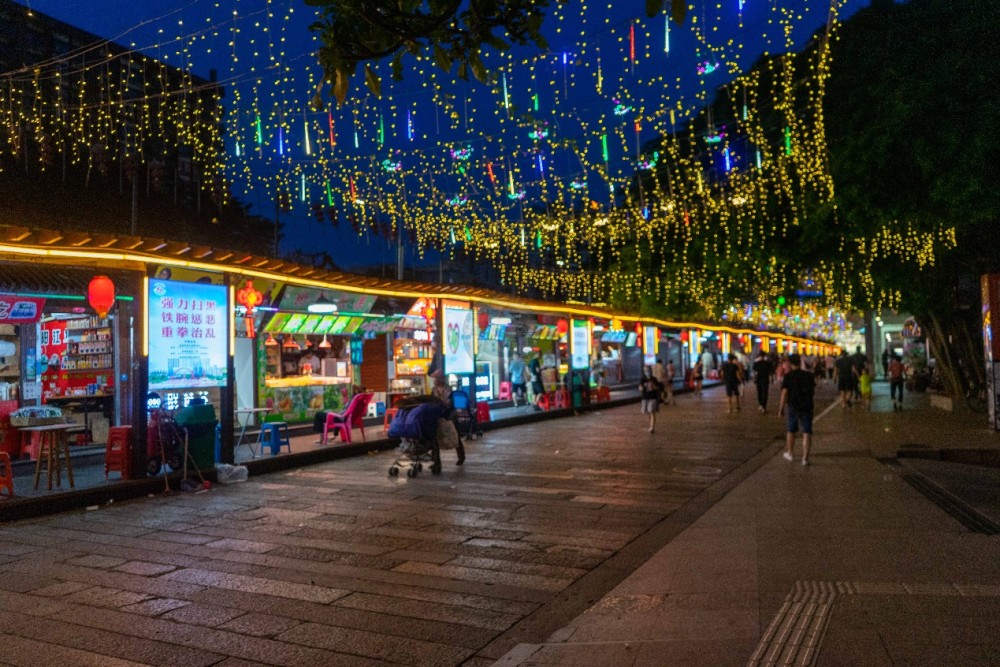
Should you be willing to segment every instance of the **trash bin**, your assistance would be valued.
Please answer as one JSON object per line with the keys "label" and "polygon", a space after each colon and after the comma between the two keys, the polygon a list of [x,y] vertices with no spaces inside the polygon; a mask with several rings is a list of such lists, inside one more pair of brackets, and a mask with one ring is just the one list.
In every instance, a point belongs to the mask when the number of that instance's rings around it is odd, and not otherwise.
{"label": "trash bin", "polygon": [[583,380],[578,372],[571,372],[570,376],[571,386],[570,392],[571,394],[571,404],[574,409],[579,409],[584,403],[584,395]]}
{"label": "trash bin", "polygon": [[188,406],[178,411],[174,418],[178,426],[187,430],[188,444],[189,453],[198,467],[204,470],[214,467],[215,461],[215,449],[216,427],[219,423],[213,406],[209,404],[198,404],[193,401]]}

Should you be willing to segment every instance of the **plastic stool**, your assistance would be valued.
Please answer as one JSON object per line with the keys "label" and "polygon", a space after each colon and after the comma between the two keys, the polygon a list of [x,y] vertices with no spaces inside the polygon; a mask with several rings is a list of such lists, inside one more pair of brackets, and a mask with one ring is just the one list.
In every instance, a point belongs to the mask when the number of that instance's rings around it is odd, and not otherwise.
{"label": "plastic stool", "polygon": [[268,422],[262,425],[262,430],[266,430],[267,434],[264,443],[270,447],[272,456],[280,453],[282,447],[287,447],[290,454],[291,450],[287,422],[279,422]]}
{"label": "plastic stool", "polygon": [[15,494],[14,492],[13,473],[9,453],[0,451],[0,495],[2,495],[5,489],[7,498],[13,498]]}
{"label": "plastic stool", "polygon": [[398,412],[400,408],[392,407],[386,409],[384,415],[384,421],[383,430],[387,432],[389,425]]}
{"label": "plastic stool", "polygon": [[497,399],[500,400],[512,400],[512,384],[508,381],[503,381],[499,383]]}
{"label": "plastic stool", "polygon": [[610,401],[610,392],[607,386],[602,386],[597,388],[596,397],[597,401],[600,402]]}
{"label": "plastic stool", "polygon": [[477,423],[481,424],[491,421],[491,417],[489,403],[482,401],[476,404],[476,415]]}
{"label": "plastic stool", "polygon": [[110,472],[119,472],[122,479],[128,479],[130,475],[131,446],[130,442],[131,434],[131,426],[116,426],[109,429],[106,447],[105,466],[105,476],[107,481]]}
{"label": "plastic stool", "polygon": [[569,392],[565,389],[560,389],[554,392],[555,402],[555,409],[565,409],[570,407],[569,402]]}
{"label": "plastic stool", "polygon": [[552,407],[550,396],[548,393],[542,393],[538,398],[536,403],[542,410],[547,411],[551,409]]}

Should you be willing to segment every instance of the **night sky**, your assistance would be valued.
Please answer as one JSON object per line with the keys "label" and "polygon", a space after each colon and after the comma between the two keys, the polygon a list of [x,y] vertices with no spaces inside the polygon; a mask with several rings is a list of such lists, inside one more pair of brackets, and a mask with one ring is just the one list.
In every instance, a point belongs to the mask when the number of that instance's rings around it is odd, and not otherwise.
{"label": "night sky", "polygon": [[[95,0],[83,4],[77,0],[20,0],[34,10],[157,57],[206,77],[213,68],[228,89],[224,105],[248,98],[255,76],[284,104],[302,109],[314,91],[307,77],[321,74],[312,54],[317,42],[307,26],[314,20],[313,9],[299,0],[266,3],[262,0],[232,0],[224,4],[201,0],[160,0],[151,3],[132,0]],[[712,58],[701,50],[691,33],[691,23],[708,25],[713,43],[725,43],[731,36],[742,68],[749,68],[763,51],[784,52],[781,41],[768,43],[762,35],[775,36],[775,8],[804,17],[797,22],[793,41],[799,45],[826,21],[827,0],[703,0],[693,0],[694,9],[683,27],[671,26],[669,52],[664,53],[664,18],[645,19],[643,0],[607,0],[607,4],[570,2],[561,19],[550,18],[545,27],[551,57],[540,58],[537,69],[543,95],[547,77],[557,85],[573,62],[575,48],[584,32],[589,40],[598,39],[609,64],[628,47],[620,37],[629,18],[637,17],[641,47],[653,55],[635,65],[646,78],[693,71],[697,63]],[[286,216],[289,224],[282,250],[327,251],[345,269],[395,261],[396,250],[385,239],[364,235],[359,238],[346,224],[336,228],[315,223],[305,206]],[[443,143],[472,135],[467,122],[441,132],[438,118],[433,131],[429,113],[418,116],[418,137],[400,148],[440,148]],[[453,86],[468,109],[496,108],[496,95],[486,87],[472,82]],[[385,82],[383,105],[418,94],[425,74],[410,70],[400,84]],[[236,194],[253,205],[253,211],[272,218],[275,206],[259,186],[245,191],[236,176]],[[710,92],[732,78],[721,70],[709,82],[687,77],[676,94],[694,100],[700,83]],[[582,117],[597,115],[602,101],[582,88],[574,101],[575,113]],[[842,19],[868,4],[868,0],[847,0],[841,11]],[[402,140],[401,118],[389,128],[388,146]],[[489,115],[477,115],[475,133],[491,133]],[[271,163],[253,166],[261,174],[281,168]],[[351,91],[366,94],[360,76]],[[423,262],[437,264],[437,254],[431,253]],[[650,130],[641,137],[644,142],[657,136]],[[512,90],[512,95],[526,99],[524,91]],[[290,71],[275,77],[274,72],[284,67]],[[178,45],[188,43],[186,54]],[[517,55],[532,53],[522,48]],[[233,22],[234,8],[240,17]],[[646,106],[657,102],[646,98]]]}

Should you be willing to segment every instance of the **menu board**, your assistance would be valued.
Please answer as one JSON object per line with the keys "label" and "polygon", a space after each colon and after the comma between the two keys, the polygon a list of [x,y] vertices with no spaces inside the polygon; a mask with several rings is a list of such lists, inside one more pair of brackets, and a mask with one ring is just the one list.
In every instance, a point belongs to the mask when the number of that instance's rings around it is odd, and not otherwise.
{"label": "menu board", "polygon": [[463,308],[445,305],[443,312],[443,323],[444,329],[442,338],[445,350],[444,359],[445,372],[451,374],[466,374],[474,372],[473,322],[473,311],[468,308]]}
{"label": "menu board", "polygon": [[229,312],[228,287],[219,285],[153,279],[149,282],[148,310],[149,389],[225,386],[227,382]]}

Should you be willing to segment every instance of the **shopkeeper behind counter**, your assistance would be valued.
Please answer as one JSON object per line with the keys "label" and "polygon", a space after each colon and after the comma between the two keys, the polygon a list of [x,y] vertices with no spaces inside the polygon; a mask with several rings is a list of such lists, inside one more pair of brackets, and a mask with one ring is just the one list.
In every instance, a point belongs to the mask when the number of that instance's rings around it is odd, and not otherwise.
{"label": "shopkeeper behind counter", "polygon": [[303,354],[298,363],[298,368],[300,375],[306,375],[319,374],[321,369],[321,363],[319,358],[311,349]]}

